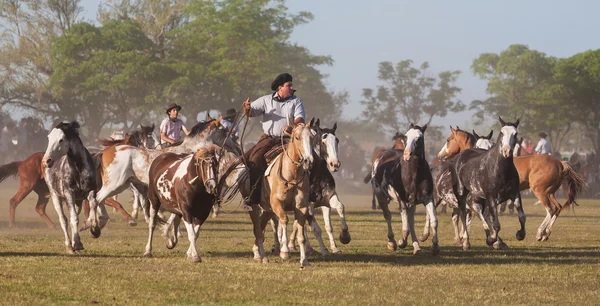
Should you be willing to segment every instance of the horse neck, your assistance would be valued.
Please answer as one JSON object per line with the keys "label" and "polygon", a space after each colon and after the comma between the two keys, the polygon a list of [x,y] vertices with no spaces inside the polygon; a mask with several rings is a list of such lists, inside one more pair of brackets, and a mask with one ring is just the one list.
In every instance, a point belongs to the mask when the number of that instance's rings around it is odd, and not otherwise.
{"label": "horse neck", "polygon": [[395,142],[393,149],[400,150],[404,150],[405,148],[405,146],[403,142],[399,139],[398,138]]}
{"label": "horse neck", "polygon": [[95,170],[94,164],[91,156],[84,146],[80,139],[74,139],[70,141],[69,150],[67,154],[68,158],[71,159],[79,170],[83,170],[84,169],[92,171]]}
{"label": "horse neck", "polygon": [[465,142],[461,142],[460,145],[461,151],[464,150],[468,149],[475,148],[476,142],[475,138],[468,134],[465,134],[466,141]]}
{"label": "horse neck", "polygon": [[291,141],[287,147],[286,152],[283,152],[282,166],[282,170],[286,170],[290,172],[291,174],[296,173],[303,171],[303,166],[295,164],[299,161],[300,153],[297,148],[297,143],[293,137]]}

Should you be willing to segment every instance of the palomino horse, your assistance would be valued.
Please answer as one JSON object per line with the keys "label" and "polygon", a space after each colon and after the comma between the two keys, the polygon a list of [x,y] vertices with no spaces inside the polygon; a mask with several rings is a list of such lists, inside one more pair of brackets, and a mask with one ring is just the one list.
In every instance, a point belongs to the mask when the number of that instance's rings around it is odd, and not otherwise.
{"label": "palomino horse", "polygon": [[436,255],[440,252],[437,234],[437,218],[433,198],[433,183],[430,169],[425,157],[425,144],[423,135],[428,125],[421,127],[411,123],[406,134],[407,144],[405,151],[396,151],[396,157],[384,162],[385,154],[378,158],[373,165],[373,173],[371,181],[388,227],[388,248],[395,251],[397,247],[391,223],[391,213],[388,206],[391,199],[399,203],[402,217],[403,229],[403,235],[399,247],[404,248],[407,244],[408,235],[410,234],[413,242],[413,254],[419,254],[421,250],[414,229],[414,220],[416,204],[423,203],[431,220],[433,239],[432,253]]}
{"label": "palomino horse", "polygon": [[[226,138],[227,134],[226,130],[220,128],[220,119],[211,119],[206,122],[201,122],[194,126],[188,135],[180,145],[158,150],[140,148],[127,145],[118,145],[112,146],[102,151],[101,156],[101,168],[103,185],[96,195],[97,202],[101,205],[109,197],[119,193],[131,186],[137,199],[142,203],[141,207],[145,207],[147,188],[149,181],[148,170],[153,160],[160,155],[164,153],[185,153],[189,154],[214,143],[220,145],[225,143],[225,147],[229,150],[239,150],[236,144],[230,138]],[[90,226],[88,221],[86,226]]]}
{"label": "palomino horse", "polygon": [[[49,200],[49,191],[46,183],[44,179],[44,174],[42,164],[42,159],[45,152],[39,152],[33,154],[23,161],[17,161],[4,165],[0,166],[0,182],[4,181],[8,176],[18,176],[20,185],[16,194],[10,199],[9,220],[9,227],[15,227],[15,216],[16,208],[32,190],[38,195],[38,199],[35,209],[41,217],[46,223],[49,228],[55,228],[54,224],[45,213],[46,207]],[[158,140],[156,136],[153,132],[154,126],[147,127],[142,125],[140,130],[134,131],[129,137],[129,144],[136,146],[155,147]],[[117,209],[132,226],[136,224],[135,220],[123,208],[121,204],[111,199],[107,199],[106,204]],[[110,140],[100,140],[103,145],[110,145],[115,144]],[[90,208],[84,201],[84,212]],[[118,141],[123,142],[124,140]]]}
{"label": "palomino horse", "polygon": [[[144,211],[149,222],[149,239],[143,256],[152,257],[152,240],[156,222],[160,221],[157,217],[158,210],[161,206],[173,214],[183,218],[190,243],[187,255],[192,262],[201,262],[201,258],[197,253],[196,243],[201,225],[205,222],[209,215],[216,197],[218,164],[217,160],[218,146],[213,144],[205,148],[201,148],[194,154],[184,155],[172,153],[165,153],[154,159],[149,170],[150,183],[148,187],[148,196],[149,204]],[[178,226],[177,221],[174,226]]]}
{"label": "palomino horse", "polygon": [[[58,124],[48,135],[49,142],[42,161],[45,171],[44,177],[49,188],[53,203],[57,212],[65,238],[66,251],[71,254],[84,249],[79,237],[78,226],[78,217],[83,200],[87,198],[93,211],[96,209],[95,195],[96,183],[96,170],[91,156],[83,145],[78,133],[79,124],[75,122]],[[94,237],[99,237],[101,232],[97,219],[93,213],[90,216],[92,220],[91,232]],[[70,220],[72,240],[69,236],[67,225],[67,219],[62,208],[63,200],[67,204],[70,214]]]}
{"label": "palomino horse", "polygon": [[[522,208],[519,185],[519,176],[514,164],[512,155],[517,137],[519,120],[515,123],[507,123],[499,118],[502,127],[497,142],[490,150],[470,149],[464,150],[448,161],[452,166],[453,176],[456,180],[456,197],[458,201],[458,205],[462,210],[461,217],[464,233],[463,249],[468,249],[470,245],[466,217],[466,205],[480,215],[484,206],[486,211],[485,218],[487,224],[486,235],[487,244],[496,248],[508,248],[499,237],[500,225],[497,210],[498,203],[511,199],[516,204],[521,227],[516,235],[518,240],[524,239],[526,234],[525,227],[525,215]],[[452,147],[448,145],[445,150],[441,149],[440,154],[447,152]]]}
{"label": "palomino horse", "polygon": [[[390,150],[404,150],[406,146],[406,136],[397,132],[392,139],[394,141],[394,145]],[[373,156],[369,173],[368,172],[363,181],[367,185],[371,180],[372,174],[372,168],[374,163],[387,149],[381,148],[376,150]],[[377,207],[375,191],[372,189],[372,204],[371,209],[375,211]]]}
{"label": "palomino horse", "polygon": [[[332,208],[336,209],[341,219],[341,232],[339,238],[343,244],[348,244],[351,239],[345,217],[345,209],[336,191],[335,179],[331,173],[339,170],[341,164],[338,155],[338,143],[339,141],[335,133],[338,124],[334,124],[333,128],[321,128],[319,118],[312,126],[311,124],[311,129],[314,136],[313,149],[314,162],[310,172],[310,177],[311,191],[316,192],[317,194],[316,202],[311,202],[309,210],[309,221],[319,245],[322,256],[330,255],[323,242],[321,235],[321,230],[314,216],[314,208],[321,208],[325,225],[329,240],[332,253],[336,253],[341,252],[337,246],[334,238],[330,212]],[[295,238],[297,234],[297,224],[294,225],[288,246],[290,250],[295,250]],[[275,239],[274,251],[280,249],[279,241],[277,235],[277,227],[275,222],[272,221]],[[308,251],[312,249],[307,238],[306,243]]]}
{"label": "palomino horse", "polygon": [[[547,155],[535,154],[536,155],[516,156],[512,158],[519,175],[520,191],[531,189],[538,200],[542,202],[547,212],[546,217],[538,229],[536,236],[537,240],[544,241],[548,239],[551,228],[559,214],[564,210],[576,203],[577,194],[582,190],[585,185],[583,178],[572,169],[567,162],[559,160],[551,156]],[[438,155],[441,158],[449,158],[468,148],[468,146],[459,146],[460,140],[449,139],[448,145],[448,149],[442,149]],[[560,187],[565,180],[569,187],[568,198],[564,205],[559,204],[554,194]]]}
{"label": "palomino horse", "polygon": [[[293,224],[298,227],[298,242],[300,246],[300,262],[301,268],[309,264],[306,256],[305,233],[304,228],[309,208],[309,201],[310,185],[308,172],[314,161],[312,145],[313,134],[311,130],[312,121],[307,125],[301,123],[296,125],[292,124],[293,129],[289,144],[276,158],[271,161],[267,170],[262,178],[261,197],[260,205],[262,209],[262,215],[260,209],[254,209],[249,212],[252,221],[255,238],[255,243],[253,247],[254,259],[264,263],[268,262],[264,247],[264,229],[271,218],[276,215],[279,221],[279,225],[277,229],[278,239],[281,243],[280,256],[285,259],[289,258],[289,249],[287,235],[287,228],[288,218],[285,211],[294,211],[297,222]],[[228,194],[227,198],[231,199],[239,190],[244,198],[251,193],[247,170],[239,161],[244,157],[240,157],[230,164],[224,174],[220,177],[219,188],[222,195]]]}

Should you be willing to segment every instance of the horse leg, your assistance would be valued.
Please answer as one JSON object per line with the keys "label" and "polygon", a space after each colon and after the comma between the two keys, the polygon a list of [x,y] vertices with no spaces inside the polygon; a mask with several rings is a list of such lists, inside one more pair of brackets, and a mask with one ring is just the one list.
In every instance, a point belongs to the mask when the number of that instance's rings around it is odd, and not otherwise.
{"label": "horse leg", "polygon": [[71,245],[71,241],[69,236],[67,222],[68,222],[63,210],[62,202],[58,196],[53,193],[52,196],[52,201],[59,219],[59,221],[65,237],[65,242],[66,252],[69,254],[74,254],[73,249]]}
{"label": "horse leg", "polygon": [[181,220],[181,216],[175,214],[171,214],[168,220],[163,229],[163,234],[166,238],[166,246],[169,250],[175,248],[178,242],[178,232]]}
{"label": "horse leg", "polygon": [[72,248],[75,253],[79,251],[84,250],[84,248],[81,242],[79,233],[78,229],[79,217],[80,208],[83,203],[78,203],[78,206],[68,194],[66,201],[70,214],[70,221],[72,241]]}
{"label": "horse leg", "polygon": [[[341,220],[341,232],[339,237],[341,244],[346,244],[350,243],[351,239],[349,232],[348,227],[345,216],[345,207],[339,199],[337,192],[335,192],[329,201],[329,205],[332,209],[336,209]],[[335,248],[335,242],[333,242],[332,249],[333,251]],[[330,241],[334,241],[332,236]],[[331,226],[330,220],[328,217],[330,225]],[[331,230],[332,232],[332,227]]]}
{"label": "horse leg", "polygon": [[392,223],[391,222],[392,218],[391,213],[389,209],[389,200],[382,196],[382,197],[378,196],[378,201],[381,208],[383,212],[383,215],[386,221],[388,229],[388,239],[387,246],[389,250],[394,251],[397,249],[397,243],[396,243],[392,227]]}
{"label": "horse leg", "polygon": [[288,247],[290,250],[291,251],[296,251],[296,245],[295,245],[297,234],[297,220],[294,220],[294,223],[292,227],[292,231],[289,237],[288,246]]}
{"label": "horse leg", "polygon": [[377,202],[375,193],[376,192],[372,191],[372,204],[371,208],[374,212],[376,210],[377,206],[376,207]]}
{"label": "horse leg", "polygon": [[487,197],[487,207],[485,207],[489,209],[489,215],[493,221],[493,230],[491,236],[487,240],[488,244],[490,244],[496,249],[508,249],[508,247],[502,240],[499,235],[501,228],[497,208],[497,201],[491,197]]}
{"label": "horse leg", "polygon": [[140,198],[139,200],[140,195],[132,184],[130,182],[130,191],[131,189],[133,195],[132,210],[131,217],[135,220],[137,220],[140,207],[141,206],[143,211],[144,207],[140,204]]}
{"label": "horse leg", "polygon": [[408,219],[408,228],[411,238],[413,246],[413,255],[420,255],[421,253],[419,242],[416,235],[415,226],[415,219],[416,205],[412,204],[407,205],[409,206],[406,211]]}
{"label": "horse leg", "polygon": [[148,197],[149,205],[147,218],[149,231],[147,244],[145,248],[144,257],[152,257],[152,244],[153,234],[156,227],[156,221],[158,210],[160,206],[160,202],[158,197],[155,193],[153,188],[149,190]]}
{"label": "horse leg", "polygon": [[401,202],[399,206],[401,214],[402,226],[402,236],[401,241],[398,241],[398,247],[402,249],[406,247],[408,242],[408,237],[410,233],[409,220],[408,213],[406,205],[406,203],[402,202]]}
{"label": "horse leg", "polygon": [[105,205],[112,207],[117,211],[122,214],[122,215],[127,222],[128,222],[129,226],[135,226],[138,224],[137,223],[133,217],[126,211],[118,201],[114,200],[114,198],[107,198],[105,201]]}
{"label": "horse leg", "polygon": [[295,218],[298,222],[297,223],[299,236],[298,234],[298,242],[300,250],[300,267],[301,269],[305,267],[310,265],[306,256],[306,250],[305,229],[304,229],[306,222],[306,216],[308,211],[307,207],[295,207]]}
{"label": "horse leg", "polygon": [[430,217],[428,213],[427,213],[425,217],[426,217],[425,222],[423,233],[421,237],[420,236],[419,241],[423,242],[427,240],[430,234]]}
{"label": "horse leg", "polygon": [[[430,221],[431,222],[425,222],[429,224],[430,224],[431,230],[433,234],[432,243],[432,254],[434,255],[438,255],[440,251],[440,250],[437,231],[438,227],[438,223],[436,211],[436,208],[434,204],[433,199],[429,199],[429,200],[426,204],[427,216]],[[413,223],[414,221],[414,216],[413,218]]]}
{"label": "horse leg", "polygon": [[24,179],[21,179],[19,189],[15,195],[10,199],[9,204],[9,227],[14,229],[15,225],[15,216],[16,208],[20,203],[33,189],[34,185],[30,182]]}
{"label": "horse leg", "polygon": [[49,228],[54,229],[55,227],[54,223],[49,218],[46,213],[46,208],[49,201],[49,195],[47,191],[43,193],[41,193],[38,191],[34,189],[38,195],[38,199],[35,208],[36,211],[46,223],[48,227]]}
{"label": "horse leg", "polygon": [[[313,215],[310,221],[311,226],[313,234],[317,240],[319,244],[321,256],[328,256],[332,254],[326,249],[322,237],[322,231],[316,220],[316,219]],[[327,207],[323,207],[321,208],[327,208],[328,211],[326,213],[326,209],[323,209],[322,214],[323,212],[324,219],[326,218],[325,214],[330,215],[330,209]],[[332,250],[333,252],[333,247]]]}
{"label": "horse leg", "polygon": [[551,220],[553,213],[551,203],[549,198],[545,191],[541,188],[531,188],[534,194],[543,205],[547,212],[546,216],[539,227],[536,236],[536,240],[541,241],[543,237],[547,227]]}
{"label": "horse leg", "polygon": [[193,223],[194,219],[188,212],[184,212],[183,218],[184,224],[186,228],[187,233],[190,244],[187,255],[189,260],[195,263],[199,263],[203,261],[202,260],[197,251],[196,244],[196,232],[194,228],[194,224]]}
{"label": "horse leg", "polygon": [[263,216],[260,215],[260,209],[254,209],[249,212],[253,224],[253,228],[255,239],[255,243],[253,249],[254,255],[254,259],[260,261],[263,263],[268,263],[269,261],[264,248],[264,226],[262,226],[261,221],[262,217],[266,218],[266,220],[271,220],[272,212],[263,211]]}
{"label": "horse leg", "polygon": [[[328,237],[330,243],[331,253],[338,253],[342,251],[337,248],[334,237],[333,232],[333,228],[331,222],[331,208],[327,206],[322,206],[321,208],[325,227]],[[316,220],[315,223],[316,225]]]}
{"label": "horse leg", "polygon": [[[279,225],[277,229],[278,239],[281,245],[280,252],[280,257],[283,259],[288,259],[290,250],[289,250],[287,234],[287,228],[288,218],[286,213],[283,208],[282,204],[277,200],[272,197],[271,202],[272,208],[273,206],[273,211],[277,216],[279,220]],[[305,248],[301,245],[301,249]]]}
{"label": "horse leg", "polygon": [[547,241],[549,238],[551,231],[553,225],[557,218],[561,212],[561,206],[556,199],[555,195],[553,193],[549,193],[548,197],[553,204],[554,207],[559,207],[554,213],[546,227],[546,229],[542,236],[542,241]]}
{"label": "horse leg", "polygon": [[468,203],[465,198],[456,199],[458,200],[458,208],[463,230],[462,235],[462,246],[463,250],[467,251],[470,247],[470,242],[467,221],[467,216],[468,212],[467,207],[467,202],[470,206],[471,203]]}
{"label": "horse leg", "polygon": [[525,222],[526,224],[526,218],[525,214],[523,210],[522,201],[521,199],[520,192],[517,192],[517,194],[515,198],[511,200],[511,203],[516,207],[521,228],[517,231],[516,235],[516,239],[521,240],[525,239],[526,235]]}
{"label": "horse leg", "polygon": [[503,202],[499,204],[500,208],[499,211],[502,215],[505,212],[507,204],[507,201]]}
{"label": "horse leg", "polygon": [[279,252],[281,247],[278,234],[278,226],[279,220],[278,220],[276,215],[274,214],[269,214],[270,217],[267,219],[263,219],[265,218],[261,217],[261,227],[264,231],[265,226],[266,228],[266,224],[268,221],[271,225],[274,240],[271,252],[274,255],[279,255]]}

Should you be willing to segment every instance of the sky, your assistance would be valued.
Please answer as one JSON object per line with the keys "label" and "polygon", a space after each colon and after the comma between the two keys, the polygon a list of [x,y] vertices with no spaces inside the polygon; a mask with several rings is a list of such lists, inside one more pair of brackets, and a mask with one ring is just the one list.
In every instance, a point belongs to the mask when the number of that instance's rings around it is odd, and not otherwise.
{"label": "sky", "polygon": [[[468,106],[472,100],[486,98],[486,82],[474,76],[470,70],[471,63],[479,54],[488,52],[499,53],[512,44],[523,44],[552,56],[567,57],[586,50],[598,48],[597,31],[600,27],[600,18],[596,15],[600,8],[600,1],[569,1],[537,0],[519,1],[515,0],[487,1],[478,0],[434,1],[373,0],[369,1],[291,0],[285,2],[291,12],[308,11],[314,14],[314,20],[297,28],[291,36],[291,41],[308,48],[315,55],[331,55],[335,64],[319,68],[328,76],[326,82],[329,89],[337,91],[349,91],[351,102],[342,114],[346,119],[360,116],[362,109],[360,102],[363,88],[375,88],[378,84],[377,74],[378,64],[383,61],[397,62],[409,59],[419,65],[426,60],[430,63],[430,72],[437,73],[447,70],[458,70],[463,71],[456,84],[463,89],[458,98]],[[464,125],[471,120],[473,111],[466,111],[441,118],[435,118],[433,123],[444,125]],[[94,20],[100,0],[82,0],[86,19]],[[297,94],[302,97],[300,87]]]}

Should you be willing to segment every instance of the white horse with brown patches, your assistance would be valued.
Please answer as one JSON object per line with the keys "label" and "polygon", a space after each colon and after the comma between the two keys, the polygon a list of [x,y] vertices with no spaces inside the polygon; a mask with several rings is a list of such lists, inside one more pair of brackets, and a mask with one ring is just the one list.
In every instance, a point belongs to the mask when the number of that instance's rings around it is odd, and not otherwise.
{"label": "white horse with brown patches", "polygon": [[191,154],[214,143],[222,144],[226,140],[225,147],[236,150],[237,146],[230,138],[226,139],[227,133],[225,130],[220,128],[220,119],[213,119],[209,117],[209,121],[200,123],[193,127],[189,134],[179,146],[174,146],[159,150],[155,150],[135,147],[127,145],[118,145],[107,148],[102,153],[102,177],[103,185],[96,195],[97,202],[101,205],[106,198],[119,193],[131,186],[135,196],[141,204],[141,208],[145,206],[147,188],[149,181],[148,171],[153,160],[163,153],[184,153]]}

